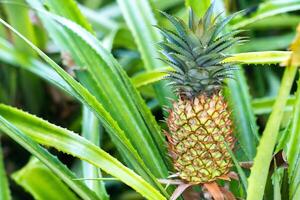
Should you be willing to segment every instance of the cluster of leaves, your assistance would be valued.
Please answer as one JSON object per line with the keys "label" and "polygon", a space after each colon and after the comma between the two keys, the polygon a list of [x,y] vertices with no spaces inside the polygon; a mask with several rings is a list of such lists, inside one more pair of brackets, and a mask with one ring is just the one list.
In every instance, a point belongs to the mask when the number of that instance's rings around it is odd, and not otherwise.
{"label": "cluster of leaves", "polygon": [[[162,39],[157,29],[152,25],[169,26],[156,9],[167,11],[184,18],[188,15],[186,7],[191,6],[199,17],[209,7],[210,1],[186,0],[119,0],[115,1],[93,0],[84,0],[79,3],[74,0],[15,0],[1,2],[0,9],[0,109],[0,135],[3,151],[0,146],[0,199],[25,198],[15,182],[36,199],[130,199],[143,198],[159,200],[169,198],[174,188],[170,187],[166,189],[157,179],[169,177],[172,168],[161,129],[164,124],[159,122],[163,117],[162,107],[169,104],[168,98],[175,98],[166,82],[161,80],[169,68],[158,59],[159,55],[156,44]],[[227,97],[231,105],[236,128],[237,148],[232,155],[240,180],[231,182],[230,187],[235,196],[251,200],[270,199],[300,199],[300,148],[298,144],[300,139],[300,92],[294,84],[300,60],[299,39],[295,30],[300,18],[297,12],[300,8],[300,0],[278,0],[261,2],[233,20],[228,29],[248,29],[246,33],[250,40],[246,45],[238,47],[233,55],[226,61],[246,63],[233,73],[235,79],[228,82]],[[216,8],[228,13],[243,8],[248,8],[253,1],[226,1],[216,0]],[[242,161],[253,162],[252,170],[243,169],[238,165]],[[292,42],[291,51],[274,51],[287,49]],[[32,157],[25,166],[29,156],[25,151],[29,152]],[[278,67],[280,63],[285,63],[285,68]],[[127,189],[123,184],[127,185],[134,190]],[[296,88],[297,92],[291,95]]]}

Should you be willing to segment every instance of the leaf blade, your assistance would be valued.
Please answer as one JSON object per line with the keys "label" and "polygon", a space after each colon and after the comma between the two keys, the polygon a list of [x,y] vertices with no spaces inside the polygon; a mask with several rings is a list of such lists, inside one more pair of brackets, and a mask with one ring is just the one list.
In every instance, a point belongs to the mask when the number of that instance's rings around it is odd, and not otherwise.
{"label": "leaf blade", "polygon": [[5,170],[3,156],[2,147],[0,142],[0,200],[11,200],[11,196],[8,181],[7,176]]}
{"label": "leaf blade", "polygon": [[13,180],[31,194],[36,199],[44,200],[51,199],[63,199],[78,200],[78,198],[55,174],[51,172],[49,168],[48,168],[36,159],[32,159],[28,164],[18,171],[13,173],[12,176]]}
{"label": "leaf blade", "polygon": [[[17,132],[25,134],[34,140],[44,145],[55,147],[57,149],[70,154],[88,162],[102,169],[108,173],[116,177],[136,190],[146,197],[152,199],[165,199],[157,190],[127,167],[126,167],[117,160],[101,149],[82,137],[66,129],[61,128],[32,115],[12,107],[0,104],[0,121],[2,125],[0,128],[4,129],[5,132]],[[10,125],[10,121],[14,126]]]}

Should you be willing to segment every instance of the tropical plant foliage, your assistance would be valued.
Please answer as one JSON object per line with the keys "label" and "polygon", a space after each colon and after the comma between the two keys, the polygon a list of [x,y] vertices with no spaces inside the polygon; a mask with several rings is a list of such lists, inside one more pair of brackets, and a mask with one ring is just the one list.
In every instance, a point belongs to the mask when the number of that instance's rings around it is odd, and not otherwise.
{"label": "tropical plant foliage", "polygon": [[[175,172],[169,155],[163,130],[167,128],[164,120],[167,115],[165,110],[176,97],[164,78],[172,69],[160,59],[159,44],[164,39],[157,27],[173,28],[160,11],[171,14],[187,21],[189,8],[193,9],[197,17],[201,17],[212,2],[208,0],[31,0],[0,1],[0,200],[21,199],[102,199],[150,199],[157,200],[169,199],[176,190],[175,186],[166,186],[164,180]],[[227,80],[225,93],[233,119],[236,146],[230,154],[234,163],[232,170],[239,179],[218,182],[225,187],[237,198],[252,200],[273,199],[300,200],[300,81],[297,72],[300,65],[300,0],[254,0],[214,0],[216,14],[221,12],[220,19],[241,10],[223,30],[243,30],[239,36],[247,38],[247,42],[234,48],[224,62],[239,64],[231,80]],[[179,198],[186,199],[191,191],[207,197],[207,191],[196,185]]]}

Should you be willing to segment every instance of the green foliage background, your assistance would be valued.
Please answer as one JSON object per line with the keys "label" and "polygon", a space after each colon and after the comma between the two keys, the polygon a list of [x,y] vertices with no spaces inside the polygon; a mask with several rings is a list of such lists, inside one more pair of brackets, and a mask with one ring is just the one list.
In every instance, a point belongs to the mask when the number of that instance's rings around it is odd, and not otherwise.
{"label": "green foliage background", "polygon": [[[162,10],[187,20],[188,7],[192,7],[198,16],[202,15],[210,4],[209,0],[56,0],[10,0],[0,2],[0,177],[0,200],[21,199],[129,199],[168,199],[174,190],[173,186],[166,188],[157,180],[166,178],[174,172],[166,147],[162,131],[166,126],[163,120],[166,115],[162,107],[170,105],[170,98],[176,98],[163,78],[168,67],[158,59],[160,55],[157,49],[157,43],[163,39],[154,25],[171,27],[157,10]],[[228,60],[241,62],[240,70],[236,71],[233,80],[229,80],[226,95],[231,107],[235,124],[236,147],[232,155],[236,165],[231,169],[239,175],[239,180],[232,180],[229,185],[231,192],[237,197],[250,200],[271,199],[300,199],[300,127],[300,95],[297,68],[300,64],[300,36],[296,34],[296,28],[300,21],[300,0],[255,1],[245,0],[215,0],[216,10],[226,15],[244,9],[246,10],[233,20],[227,30],[244,29],[249,40],[246,44],[236,47]],[[239,167],[240,161],[253,163],[251,170]],[[281,63],[286,63],[286,67],[280,67]],[[294,39],[293,47],[289,48]]]}

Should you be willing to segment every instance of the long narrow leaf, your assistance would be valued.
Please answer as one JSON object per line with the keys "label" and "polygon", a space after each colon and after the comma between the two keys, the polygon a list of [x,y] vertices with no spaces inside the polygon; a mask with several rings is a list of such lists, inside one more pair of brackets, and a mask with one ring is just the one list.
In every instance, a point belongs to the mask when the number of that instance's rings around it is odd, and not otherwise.
{"label": "long narrow leaf", "polygon": [[[266,97],[264,98],[254,99],[251,104],[254,110],[255,115],[268,114],[272,112],[272,109],[276,100],[276,98],[274,97]],[[289,112],[293,110],[293,106],[295,102],[295,98],[294,96],[290,96],[288,99],[287,104],[284,109],[285,112]]]}
{"label": "long narrow leaf", "polygon": [[286,152],[289,165],[288,171],[289,175],[289,184],[290,182],[289,191],[290,199],[296,199],[300,198],[300,148],[299,144],[300,140],[300,80],[298,80],[298,84],[297,85],[298,87],[294,104],[294,109],[293,113],[292,124],[289,135],[290,135],[289,140],[287,146],[287,152]]}
{"label": "long narrow leaf", "polygon": [[259,145],[257,150],[257,154],[254,160],[254,164],[252,168],[251,167],[251,172],[250,176],[248,180],[247,200],[259,200],[263,199],[263,196],[269,170],[270,163],[272,159],[272,154],[276,143],[281,121],[283,116],[284,110],[290,91],[293,81],[297,71],[297,67],[291,66],[286,68],[282,81],[278,96],[281,98],[276,99],[272,112],[269,118],[265,129]]}
{"label": "long narrow leaf", "polygon": [[[144,63],[146,70],[151,70],[161,68],[164,64],[158,59],[159,55],[155,44],[159,42],[160,38],[157,30],[153,26],[157,24],[150,6],[148,0],[118,0],[118,3],[126,21],[133,35],[136,42]],[[165,81],[153,85],[159,101],[163,105],[169,105],[170,103],[167,99],[167,97],[172,97],[174,96],[171,92],[170,88],[166,86]]]}
{"label": "long narrow leaf", "polygon": [[[48,62],[58,75],[62,77],[67,84],[69,94],[73,95],[75,97],[85,105],[89,107],[95,113],[102,123],[110,133],[115,133],[116,138],[120,143],[119,145],[125,150],[130,158],[135,162],[130,163],[133,165],[138,165],[139,168],[145,170],[145,171],[140,170],[139,172],[146,176],[149,174],[143,163],[143,162],[137,154],[135,150],[131,145],[127,138],[125,137],[124,133],[115,122],[103,107],[96,99],[96,98],[89,93],[86,89],[77,82],[68,74],[62,69],[52,60],[45,54],[19,33],[8,24],[0,18],[0,22],[11,30],[25,41],[47,62]],[[150,173],[151,180],[155,183],[157,183],[155,179],[151,177]],[[140,192],[143,193],[143,191]]]}
{"label": "long narrow leaf", "polygon": [[281,63],[285,61],[287,61],[291,54],[291,52],[285,51],[264,51],[262,52],[252,52],[242,53],[236,54],[224,60],[224,62],[240,62],[246,64],[272,64]]}
{"label": "long narrow leaf", "polygon": [[14,126],[5,119],[1,113],[0,116],[0,129],[8,135],[14,140],[44,163],[50,169],[71,188],[83,199],[88,200],[100,199],[90,190],[83,184],[75,181],[76,176],[64,165],[56,158],[54,157],[47,151],[21,132]]}
{"label": "long narrow leaf", "polygon": [[[100,131],[103,132],[103,128],[99,128],[101,127],[99,122],[97,118],[87,107],[83,107],[83,111],[82,130],[82,136],[97,146],[101,145],[100,144]],[[92,190],[96,192],[101,199],[106,200],[108,200],[108,195],[106,191],[105,186],[103,181],[91,181],[87,180],[88,181],[85,181],[86,185]],[[101,177],[101,173],[99,169],[83,160],[82,162],[82,170],[83,178],[87,179],[92,178],[97,178]]]}
{"label": "long narrow leaf", "polygon": [[298,0],[278,0],[274,1],[269,1],[260,4],[257,10],[251,17],[240,20],[235,24],[233,26],[234,29],[242,28],[243,27],[265,18],[283,13],[285,13],[298,10],[300,9],[300,1]]}
{"label": "long narrow leaf", "polygon": [[[130,82],[128,77],[121,67],[109,52],[105,50],[100,42],[90,33],[75,23],[71,21],[45,11],[39,11],[38,13],[46,28],[54,40],[63,50],[68,52],[80,69],[75,71],[78,79],[97,99],[105,107],[121,129],[144,161],[149,169],[147,172],[148,179],[151,178],[154,183],[156,182],[153,177],[153,173],[157,177],[164,177],[168,176],[168,170],[165,163],[165,149],[163,145],[162,134],[158,127],[149,110],[143,101],[138,101],[141,97],[135,90]],[[122,155],[126,156],[125,160],[131,162],[137,162],[131,159],[119,143],[114,134],[109,134],[120,152],[123,151]],[[27,2],[36,9],[44,9],[39,0],[31,0]],[[140,169],[136,164],[132,166],[144,176],[141,171],[146,171],[147,169]],[[52,7],[49,1],[50,9],[56,9]],[[63,12],[58,14],[64,15]],[[150,130],[151,127],[157,127],[152,129]]]}
{"label": "long narrow leaf", "polygon": [[272,176],[272,183],[274,187],[274,198],[272,199],[276,200],[280,200],[282,199],[281,194],[281,186],[284,173],[284,168],[280,167],[278,168],[276,168],[275,171]]}
{"label": "long narrow leaf", "polygon": [[278,95],[281,98],[277,98],[274,105],[273,110],[269,118],[262,136],[254,162],[249,179],[248,191],[248,195],[247,200],[262,200],[268,175],[270,163],[272,159],[272,155],[278,136],[281,121],[283,117],[284,109],[288,99],[293,82],[297,72],[297,67],[300,66],[300,24],[297,29],[297,34],[293,42],[290,47],[292,51],[291,56],[285,64],[289,66],[285,70],[282,80]]}
{"label": "long narrow leaf", "polygon": [[39,161],[36,159],[31,159],[29,163],[24,167],[20,170],[16,172],[12,175],[13,180],[22,187],[28,192],[36,199],[43,200],[55,199],[59,199],[78,200],[78,198],[60,179],[60,178],[55,175],[52,171]]}
{"label": "long narrow leaf", "polygon": [[167,75],[166,71],[168,70],[172,70],[172,68],[170,67],[166,67],[166,68],[158,70],[154,70],[142,72],[133,77],[132,76],[132,81],[135,87],[139,88],[140,87],[150,84],[154,83],[161,80]]}
{"label": "long narrow leaf", "polygon": [[[63,74],[61,78],[61,76],[54,70],[58,68],[52,68],[44,63],[40,61],[34,59],[30,59],[24,62],[24,60],[18,58],[18,52],[14,52],[11,48],[10,44],[0,40],[0,48],[4,51],[0,51],[0,57],[5,61],[11,64],[21,64],[20,66],[36,74],[59,88],[72,96],[84,103],[82,104],[88,105],[85,100],[81,100],[82,97],[78,96],[78,93],[73,89],[71,85],[68,84],[68,81],[64,80],[62,77],[70,77],[67,73],[62,70],[61,73]],[[125,148],[130,148],[127,151],[129,155],[136,153],[130,145],[120,129],[116,127],[119,132],[120,138],[118,138],[122,143]],[[112,128],[113,130],[116,125],[113,120],[108,116],[103,116],[105,124],[113,124]],[[92,109],[97,113],[97,116],[104,111],[102,107],[99,112],[99,108]],[[52,60],[50,64],[56,65]],[[92,99],[87,98],[88,103]],[[136,164],[132,162],[131,164]],[[1,47],[2,43],[2,48]]]}
{"label": "long narrow leaf", "polygon": [[[37,43],[36,34],[35,36],[33,25],[31,22],[29,15],[29,8],[25,6],[25,0],[16,0],[12,2],[4,3],[4,10],[7,16],[9,23],[13,26],[22,34],[30,40],[35,44]],[[28,110],[33,113],[38,113],[41,109],[43,99],[44,95],[44,91],[41,85],[41,81],[34,75],[30,73],[25,70],[20,70],[18,77],[18,81],[20,82],[20,86],[22,90],[22,95],[25,101],[25,105]],[[30,56],[36,56],[36,53],[21,39],[14,35],[12,35],[12,42],[19,51],[23,52],[23,57]]]}
{"label": "long narrow leaf", "polygon": [[3,155],[1,143],[0,144],[0,200],[11,200],[11,197],[9,187],[8,180],[7,178],[4,164]]}
{"label": "long narrow leaf", "polygon": [[229,104],[233,112],[233,118],[234,118],[236,134],[241,148],[245,154],[245,159],[252,160],[256,153],[256,147],[258,140],[258,136],[256,122],[255,118],[254,113],[251,106],[251,100],[248,87],[246,83],[246,79],[243,71],[241,70],[234,72],[234,79],[228,81],[228,87],[225,91],[228,99],[229,100]]}
{"label": "long narrow leaf", "polygon": [[[19,110],[12,107],[0,104],[0,120],[1,124],[0,128],[16,140],[15,135],[21,134],[25,134],[34,140],[44,145],[54,147],[59,150],[77,157],[90,163],[102,169],[130,186],[147,198],[152,199],[165,199],[158,191],[131,170],[123,165],[117,160],[101,149],[77,134],[49,123],[41,119]],[[20,130],[14,128],[10,123],[11,123]]]}

